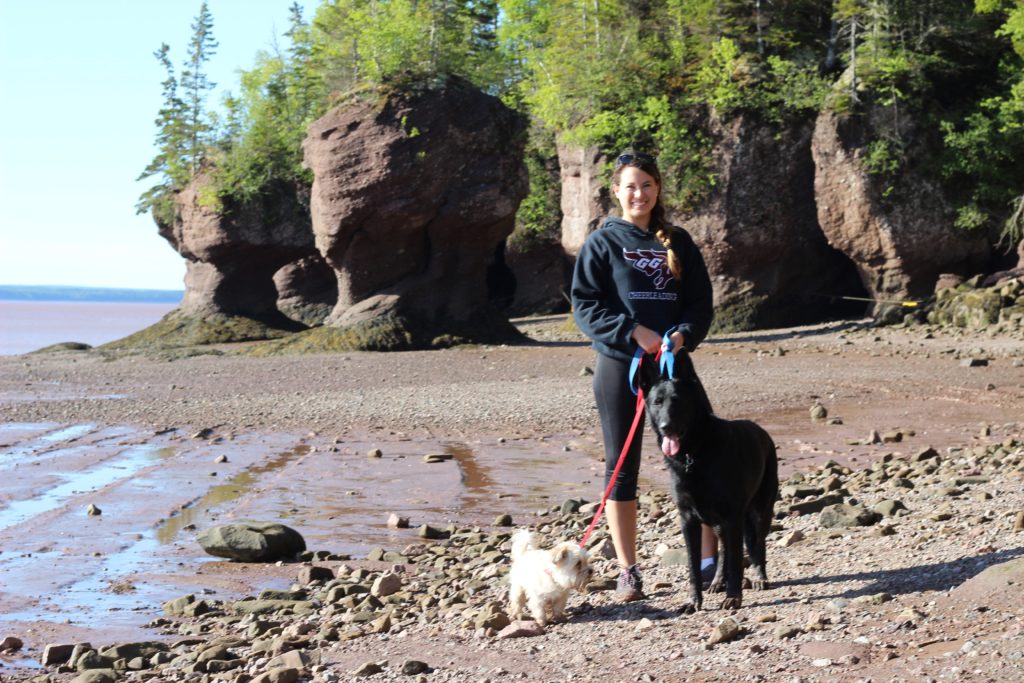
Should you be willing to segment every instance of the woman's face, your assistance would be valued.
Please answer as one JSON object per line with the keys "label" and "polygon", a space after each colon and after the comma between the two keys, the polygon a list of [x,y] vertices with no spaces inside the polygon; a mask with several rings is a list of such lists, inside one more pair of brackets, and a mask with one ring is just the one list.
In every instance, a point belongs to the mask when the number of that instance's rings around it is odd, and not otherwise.
{"label": "woman's face", "polygon": [[618,184],[613,185],[613,191],[620,204],[624,219],[646,230],[649,224],[652,210],[656,203],[660,188],[653,177],[641,169],[631,166],[626,166],[621,171]]}

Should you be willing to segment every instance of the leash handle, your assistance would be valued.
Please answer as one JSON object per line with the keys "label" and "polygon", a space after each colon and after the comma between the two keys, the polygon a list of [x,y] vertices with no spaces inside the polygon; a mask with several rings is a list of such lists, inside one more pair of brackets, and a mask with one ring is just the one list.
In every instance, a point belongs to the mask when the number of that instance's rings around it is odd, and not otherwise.
{"label": "leash handle", "polygon": [[658,355],[659,359],[659,369],[661,374],[670,380],[674,374],[674,365],[675,355],[672,351],[674,345],[670,336],[670,332],[666,332],[662,338],[662,345]]}
{"label": "leash handle", "polygon": [[[584,548],[604,510],[608,499],[623,465],[626,456],[634,437],[644,411],[645,400],[641,388],[636,392],[637,396],[635,415],[628,435],[625,441],[614,470],[605,491],[600,505],[580,543],[580,547]],[[640,355],[642,356],[642,349]]]}

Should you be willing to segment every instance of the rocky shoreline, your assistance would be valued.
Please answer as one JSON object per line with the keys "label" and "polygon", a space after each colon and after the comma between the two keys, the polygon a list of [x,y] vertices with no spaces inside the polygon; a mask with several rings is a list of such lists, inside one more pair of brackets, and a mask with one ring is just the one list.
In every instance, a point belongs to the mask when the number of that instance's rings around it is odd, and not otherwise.
{"label": "rocky shoreline", "polygon": [[[359,680],[489,681],[518,680],[598,681],[725,680],[743,681],[1016,680],[1024,667],[1024,441],[1019,414],[1024,402],[1023,348],[1014,336],[972,337],[919,328],[831,327],[725,338],[706,344],[699,366],[723,415],[749,415],[774,425],[786,472],[769,547],[769,590],[745,592],[742,610],[720,611],[717,596],[707,596],[705,610],[689,617],[678,614],[686,592],[676,516],[664,487],[648,487],[641,498],[640,555],[650,599],[627,606],[615,604],[609,590],[615,572],[602,531],[592,539],[598,567],[591,590],[570,600],[569,618],[539,634],[529,623],[509,625],[503,577],[512,525],[534,527],[548,542],[581,536],[596,501],[555,500],[542,511],[514,507],[491,524],[428,524],[417,541],[345,557],[328,548],[314,548],[301,560],[266,568],[279,579],[237,600],[199,591],[152,607],[152,638],[142,642],[50,640],[37,654],[47,665],[45,673],[17,666],[17,649],[0,658],[0,679],[47,681],[336,681]],[[368,424],[385,431],[407,423],[409,433],[541,434],[553,427],[588,439],[587,350],[552,322],[521,326],[541,347],[467,349],[371,358],[326,356],[315,359],[190,358],[171,362],[58,354],[3,360],[4,411],[12,419],[102,420],[108,424],[203,425],[187,418],[193,402],[173,399],[179,381],[218,431],[309,427],[344,441],[345,430]],[[339,385],[294,396],[310,368],[338,366]],[[329,396],[351,383],[367,385],[367,376],[380,379],[331,420]],[[278,405],[260,416],[252,395],[237,390],[265,375],[276,380],[264,385]],[[807,406],[827,405],[829,413],[812,422]],[[451,410],[425,409],[427,393],[446,404]],[[506,383],[482,379],[494,364]],[[500,385],[502,406],[484,400]],[[779,413],[766,406],[765,394],[777,398]],[[379,409],[403,394],[407,402]],[[380,358],[394,363],[382,373]]]}

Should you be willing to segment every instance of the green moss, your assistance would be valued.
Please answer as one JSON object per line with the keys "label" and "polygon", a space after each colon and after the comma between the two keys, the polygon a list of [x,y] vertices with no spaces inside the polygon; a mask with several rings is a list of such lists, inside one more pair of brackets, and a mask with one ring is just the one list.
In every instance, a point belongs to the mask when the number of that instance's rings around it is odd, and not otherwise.
{"label": "green moss", "polygon": [[736,298],[729,302],[723,303],[716,307],[714,320],[710,332],[711,334],[748,331],[757,328],[763,316],[763,310],[766,306],[768,296],[746,296]]}
{"label": "green moss", "polygon": [[479,343],[514,343],[522,341],[523,337],[513,325],[497,314],[481,314],[469,322],[450,322],[432,325],[393,313],[345,327],[319,327],[294,334],[282,339],[248,346],[243,352],[248,355],[259,356],[354,351],[394,351],[444,348],[457,345]]}
{"label": "green moss", "polygon": [[129,350],[155,350],[168,348],[254,341],[278,338],[288,335],[288,331],[275,328],[256,320],[237,316],[216,315],[207,317],[192,316],[173,311],[155,324],[127,337],[102,345],[99,349],[112,351]]}
{"label": "green moss", "polygon": [[31,354],[36,354],[57,352],[66,351],[87,351],[94,348],[90,345],[78,342],[62,342],[55,344],[49,345],[31,352]]}

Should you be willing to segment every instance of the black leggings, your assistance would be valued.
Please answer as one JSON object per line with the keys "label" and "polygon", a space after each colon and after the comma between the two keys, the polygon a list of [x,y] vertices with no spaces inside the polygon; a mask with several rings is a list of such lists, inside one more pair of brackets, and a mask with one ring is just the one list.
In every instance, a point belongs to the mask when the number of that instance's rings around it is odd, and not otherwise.
{"label": "black leggings", "polygon": [[[635,416],[636,397],[629,388],[629,373],[630,361],[622,361],[598,353],[593,381],[593,388],[602,428],[605,453],[605,488],[608,485]],[[608,498],[614,501],[631,501],[637,499],[637,484],[644,427],[642,422],[637,429],[621,470]]]}

